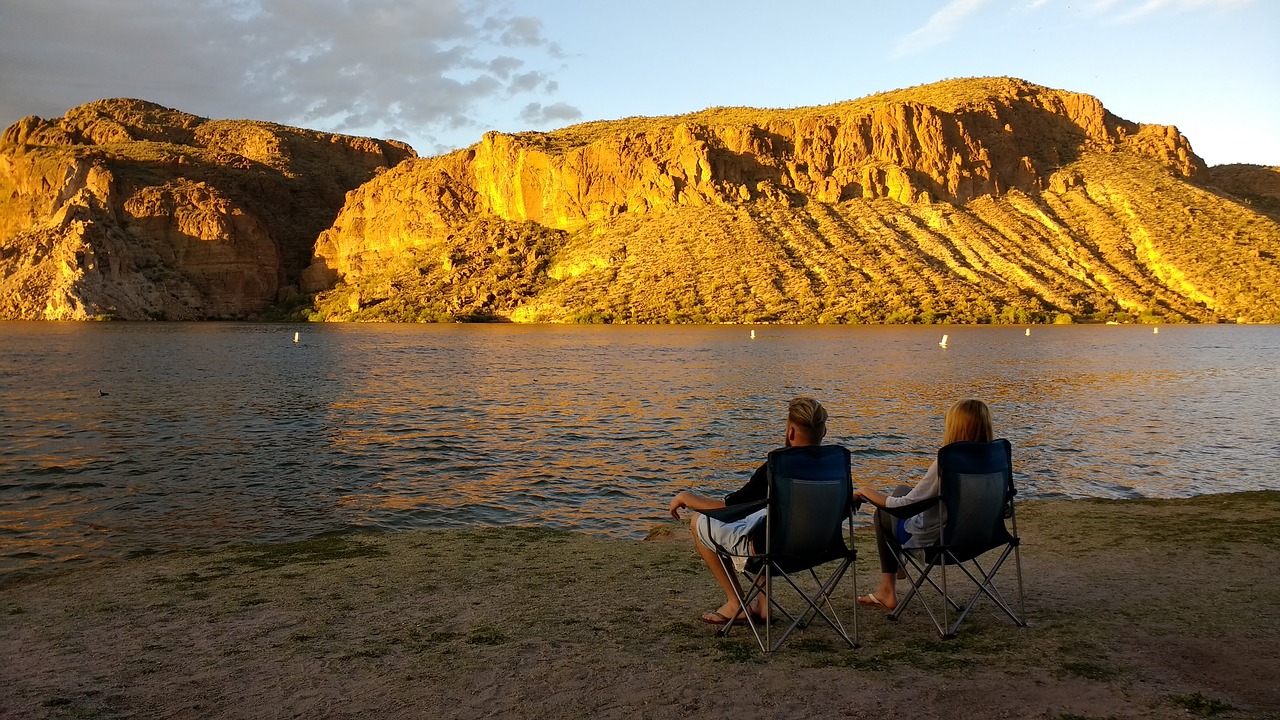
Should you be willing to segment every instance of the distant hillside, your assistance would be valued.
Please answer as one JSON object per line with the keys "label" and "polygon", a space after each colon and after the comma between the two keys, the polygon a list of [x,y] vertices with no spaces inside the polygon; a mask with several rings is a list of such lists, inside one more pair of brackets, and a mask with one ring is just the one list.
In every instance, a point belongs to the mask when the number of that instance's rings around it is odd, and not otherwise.
{"label": "distant hillside", "polygon": [[1208,169],[1173,127],[1139,125],[1113,116],[1095,98],[1005,78],[945,81],[832,106],[787,110],[715,109],[678,117],[588,123],[547,134],[487,134],[477,146],[450,155],[405,163],[358,189],[317,244],[315,262],[303,276],[306,289],[318,292],[317,314],[330,319],[435,319],[493,317],[524,321],[653,322],[997,322],[1113,320],[1168,321],[1280,321],[1280,231],[1276,169],[1241,166]]}
{"label": "distant hillside", "polygon": [[718,108],[676,117],[590,122],[550,133],[487,134],[471,149],[419,160],[403,145],[247,122],[210,121],[137,101],[100,101],[50,123],[30,117],[7,130],[0,151],[0,317],[306,317],[330,320],[580,322],[1053,322],[1057,321],[1280,322],[1280,170],[1255,166],[1206,167],[1176,128],[1128,122],[1109,113],[1097,99],[1002,77],[941,82],[828,106],[785,110]]}
{"label": "distant hillside", "polygon": [[299,273],[310,261],[316,237],[333,222],[348,192],[413,153],[407,145],[295,129],[262,122],[209,120],[138,100],[115,99],[89,103],[51,121],[30,116],[7,129],[0,140],[0,317],[29,319],[144,318],[196,319],[249,317],[296,293]]}

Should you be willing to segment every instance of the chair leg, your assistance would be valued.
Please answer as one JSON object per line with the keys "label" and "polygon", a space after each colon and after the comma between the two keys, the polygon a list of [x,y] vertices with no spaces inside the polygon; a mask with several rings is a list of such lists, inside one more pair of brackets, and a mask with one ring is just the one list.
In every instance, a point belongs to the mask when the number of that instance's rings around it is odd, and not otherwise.
{"label": "chair leg", "polygon": [[[853,623],[852,638],[835,609],[832,598],[841,580],[853,565],[852,559],[847,559],[823,582],[814,569],[809,571],[817,587],[814,593],[807,592],[789,575],[768,561],[756,574],[745,572],[741,575],[748,583],[745,589],[729,558],[721,555],[720,559],[729,575],[734,593],[744,611],[745,620],[762,651],[768,653],[776,651],[796,630],[807,626],[816,618],[820,618],[853,648],[859,647],[857,636],[858,630],[856,606]],[[754,614],[748,610],[763,591],[768,600],[770,621],[776,621],[780,616],[791,622],[776,640],[772,633],[772,622],[765,623],[762,633]],[[773,585],[775,576],[780,576],[806,603],[806,607],[796,615],[789,611],[778,601]],[[725,637],[738,622],[738,617],[729,619],[718,631],[719,636]],[[854,581],[855,598],[857,587],[855,574]]]}
{"label": "chair leg", "polygon": [[1025,604],[1025,598],[1021,568],[1019,547],[1016,543],[1014,547],[1015,567],[1018,589],[1019,616],[1017,620],[1020,626],[1027,627]]}
{"label": "chair leg", "polygon": [[[955,563],[969,578],[975,585],[975,591],[962,610],[956,605],[960,611],[954,622],[949,624],[945,637],[953,637],[961,624],[967,617],[982,597],[987,597],[1019,627],[1025,627],[1026,623],[1022,616],[1013,610],[1004,598],[995,582],[995,578],[1011,551],[1016,555],[1017,550],[1016,546],[1008,546],[992,566],[990,570],[984,570],[976,559],[971,561],[976,573],[971,571],[964,563]],[[1019,572],[1018,583],[1020,611],[1023,604],[1021,577]]]}
{"label": "chair leg", "polygon": [[[759,593],[758,577],[747,576],[751,581],[748,591],[744,592],[739,581],[737,571],[733,566],[731,558],[717,554],[730,580],[731,585],[751,631],[762,651],[767,651],[768,643],[767,637],[762,639],[751,614],[747,609]],[[719,629],[717,634],[721,637],[725,637],[737,622],[739,618],[733,616]]]}
{"label": "chair leg", "polygon": [[[950,618],[950,612],[962,612],[964,608],[949,595],[947,565],[957,565],[943,557],[937,562],[917,561],[914,556],[905,553],[901,558],[906,561],[900,566],[907,570],[907,576],[912,584],[903,598],[887,617],[892,620],[898,620],[910,602],[918,597],[935,628],[941,637],[948,638],[954,634],[949,629],[952,625]],[[937,612],[922,591],[926,583],[933,588],[942,602],[942,607]],[[941,575],[941,583],[934,579],[933,574],[936,568]]]}
{"label": "chair leg", "polygon": [[1017,572],[1019,611],[1015,612],[1004,598],[995,583],[995,578],[1011,551],[1015,556],[1015,565],[1018,565],[1017,546],[1007,546],[1004,551],[991,567],[990,571],[985,571],[975,559],[973,563],[978,572],[978,577],[968,572],[967,568],[961,567],[978,586],[965,611],[966,615],[976,603],[978,599],[985,595],[1011,619],[1018,627],[1026,627],[1023,590],[1020,567],[1017,567]]}
{"label": "chair leg", "polygon": [[[898,619],[905,608],[920,592],[926,582],[941,596],[944,590],[932,577],[933,570],[938,567],[940,563],[928,563],[922,564],[910,555],[904,555],[905,563],[899,564],[906,572],[907,578],[911,585],[903,598],[889,615],[890,619],[894,620]],[[949,601],[953,610],[959,611],[962,607],[953,601]],[[921,602],[925,602],[922,597]]]}
{"label": "chair leg", "polygon": [[[778,569],[778,573],[807,604],[806,609],[797,618],[788,614],[793,620],[770,650],[776,650],[798,629],[803,627],[807,619],[820,618],[853,648],[859,647],[856,639],[850,637],[832,603],[831,598],[840,581],[852,563],[847,560],[823,583],[814,572],[810,571],[819,588],[812,595],[804,591],[791,576]],[[855,638],[856,636],[856,613],[855,609]],[[823,611],[824,604],[830,612]]]}

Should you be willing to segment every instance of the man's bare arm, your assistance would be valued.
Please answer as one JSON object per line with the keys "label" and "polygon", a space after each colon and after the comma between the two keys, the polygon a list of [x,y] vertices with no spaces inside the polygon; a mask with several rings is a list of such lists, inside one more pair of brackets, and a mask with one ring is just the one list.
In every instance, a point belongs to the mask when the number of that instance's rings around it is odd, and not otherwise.
{"label": "man's bare arm", "polygon": [[670,515],[676,519],[680,519],[679,510],[683,508],[698,511],[719,509],[725,507],[723,499],[709,497],[686,489],[677,494],[670,503]]}

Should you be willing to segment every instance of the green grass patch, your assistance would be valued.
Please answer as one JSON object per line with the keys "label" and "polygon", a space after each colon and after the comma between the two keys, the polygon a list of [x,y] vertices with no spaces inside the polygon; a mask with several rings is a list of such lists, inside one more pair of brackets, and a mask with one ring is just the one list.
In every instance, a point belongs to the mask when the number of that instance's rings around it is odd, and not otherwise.
{"label": "green grass patch", "polygon": [[723,663],[738,664],[760,663],[764,662],[765,656],[753,638],[720,638],[717,647],[720,654],[718,660]]}
{"label": "green grass patch", "polygon": [[1198,692],[1189,694],[1172,696],[1171,700],[1177,705],[1183,708],[1191,715],[1197,717],[1213,717],[1230,713],[1236,712],[1237,708],[1219,699],[1206,696]]}
{"label": "green grass patch", "polygon": [[240,550],[238,555],[232,557],[231,562],[257,569],[274,569],[295,564],[318,564],[340,560],[386,556],[387,552],[383,548],[350,538],[335,536],[327,536],[309,540],[275,544],[249,546]]}
{"label": "green grass patch", "polygon": [[492,646],[503,645],[509,642],[508,636],[499,629],[489,626],[484,626],[472,630],[466,640],[467,643],[475,645],[487,645]]}
{"label": "green grass patch", "polygon": [[1068,674],[1090,680],[1102,682],[1108,682],[1117,678],[1121,674],[1119,670],[1106,664],[1092,661],[1083,661],[1067,660],[1060,664],[1062,671]]}

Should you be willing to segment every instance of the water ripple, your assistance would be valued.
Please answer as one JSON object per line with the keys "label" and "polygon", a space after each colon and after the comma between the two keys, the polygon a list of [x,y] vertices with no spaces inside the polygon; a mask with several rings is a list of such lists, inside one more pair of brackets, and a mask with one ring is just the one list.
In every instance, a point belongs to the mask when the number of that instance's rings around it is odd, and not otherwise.
{"label": "water ripple", "polygon": [[0,323],[0,430],[8,439],[0,455],[0,573],[184,548],[291,539],[341,531],[534,524],[636,538],[661,521],[670,495],[686,486],[719,496],[742,484],[769,449],[781,443],[781,414],[789,396],[808,393],[824,400],[832,414],[830,440],[851,448],[856,481],[884,487],[916,479],[933,458],[945,408],[959,397],[978,396],[991,402],[1000,433],[1014,441],[1020,490],[1032,497],[1178,497],[1202,493],[1277,487],[1280,468],[1280,327],[1168,327],[1155,336],[1136,327],[1043,327],[1030,339],[1017,328],[946,328],[954,341],[940,352],[933,328],[762,328],[754,342],[741,327],[299,326],[236,324],[104,324]]}

